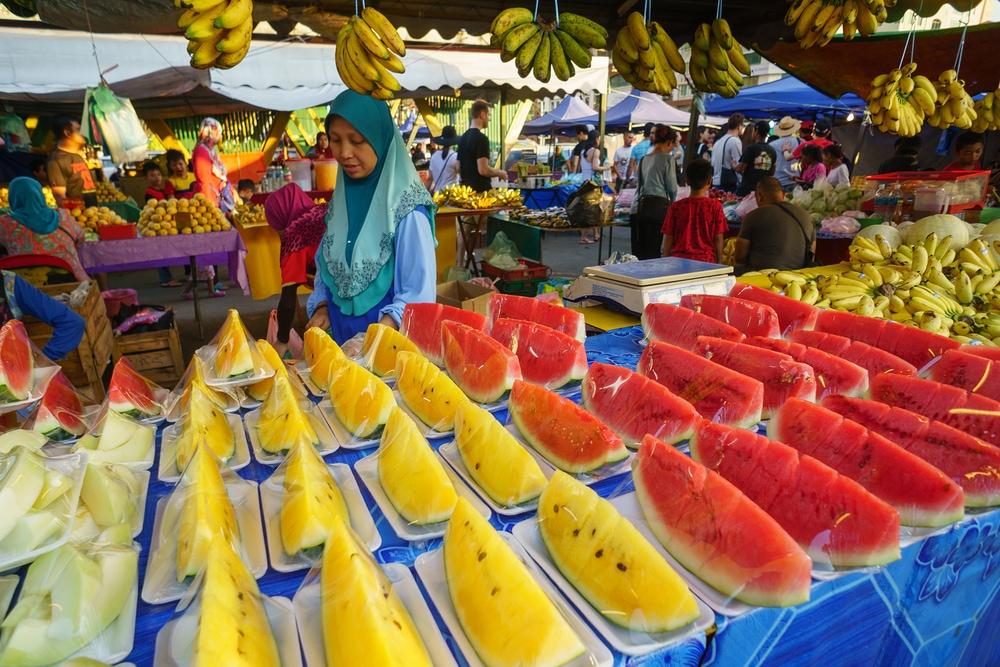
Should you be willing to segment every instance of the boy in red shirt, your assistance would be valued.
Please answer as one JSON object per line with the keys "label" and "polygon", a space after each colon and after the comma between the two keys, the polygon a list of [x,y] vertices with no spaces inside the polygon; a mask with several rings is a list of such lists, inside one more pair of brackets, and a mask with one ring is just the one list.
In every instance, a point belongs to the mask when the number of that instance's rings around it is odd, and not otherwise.
{"label": "boy in red shirt", "polygon": [[707,196],[712,181],[713,171],[711,163],[701,159],[691,161],[684,172],[691,191],[690,197],[673,202],[668,209],[662,229],[663,236],[662,257],[673,256],[713,263],[720,263],[723,250],[723,239],[728,227],[720,202]]}
{"label": "boy in red shirt", "polygon": [[147,180],[146,201],[152,199],[160,201],[169,198],[173,198],[175,193],[173,185],[170,181],[165,179],[159,165],[151,161],[144,164],[143,169],[143,173]]}

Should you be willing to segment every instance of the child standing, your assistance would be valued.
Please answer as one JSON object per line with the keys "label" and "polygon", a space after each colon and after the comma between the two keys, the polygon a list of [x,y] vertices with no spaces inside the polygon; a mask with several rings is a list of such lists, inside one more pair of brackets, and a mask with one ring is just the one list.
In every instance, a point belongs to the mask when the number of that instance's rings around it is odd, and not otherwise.
{"label": "child standing", "polygon": [[168,171],[169,181],[173,186],[177,196],[181,198],[190,198],[193,193],[191,192],[195,179],[194,175],[189,171],[187,161],[182,153],[174,148],[166,152],[166,162]]}
{"label": "child standing", "polygon": [[811,188],[816,180],[821,177],[826,177],[826,168],[822,160],[822,153],[820,148],[815,145],[809,144],[802,147],[800,162],[801,168],[801,176],[793,179],[799,184],[806,188]]}
{"label": "child standing", "polygon": [[174,197],[174,188],[172,184],[166,180],[159,165],[155,162],[149,161],[144,164],[143,169],[143,173],[147,180],[147,187],[145,195],[147,201],[151,199],[161,201],[165,199]]}
{"label": "child standing", "polygon": [[727,224],[720,201],[708,197],[707,193],[712,184],[713,170],[712,164],[702,159],[692,160],[685,170],[685,177],[691,189],[690,196],[672,203],[668,209],[662,228],[663,237],[662,256],[672,256],[713,263],[720,263],[723,251],[723,239],[727,229]]}
{"label": "child standing", "polygon": [[823,161],[826,171],[826,179],[831,186],[846,185],[850,185],[850,173],[847,166],[844,161],[844,156],[842,148],[837,144],[833,144],[824,148],[822,153],[823,157]]}
{"label": "child standing", "polygon": [[255,191],[255,186],[253,181],[249,179],[242,179],[238,181],[237,188],[237,192],[242,204],[246,205],[250,203]]}

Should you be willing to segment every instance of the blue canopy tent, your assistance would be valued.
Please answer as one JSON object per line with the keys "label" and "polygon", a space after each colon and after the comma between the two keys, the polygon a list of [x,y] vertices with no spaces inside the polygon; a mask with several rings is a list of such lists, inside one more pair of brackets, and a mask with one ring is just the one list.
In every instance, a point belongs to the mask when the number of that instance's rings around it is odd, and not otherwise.
{"label": "blue canopy tent", "polygon": [[[417,117],[416,111],[411,113],[399,128],[400,132],[404,137],[404,139],[408,139]],[[416,139],[423,140],[432,138],[429,130],[426,125],[421,125],[417,130]]]}
{"label": "blue canopy tent", "polygon": [[[665,124],[677,127],[687,127],[690,117],[689,112],[671,106],[663,101],[661,97],[655,94],[632,89],[630,93],[620,102],[606,111],[605,126],[610,131],[623,131],[632,127],[641,126],[648,122]],[[720,125],[726,122],[726,118],[715,118],[708,116],[701,119],[702,124]],[[598,116],[596,112],[592,115],[579,121],[583,123],[598,124]]]}
{"label": "blue canopy tent", "polygon": [[545,135],[562,130],[570,130],[576,126],[590,121],[584,120],[597,113],[596,111],[574,95],[567,95],[553,110],[531,121],[525,123],[522,131],[522,135]]}
{"label": "blue canopy tent", "polygon": [[727,115],[738,112],[752,118],[773,118],[786,115],[795,116],[812,116],[834,112],[841,112],[845,115],[850,112],[860,113],[867,107],[863,99],[849,92],[838,99],[829,97],[797,79],[790,76],[771,82],[742,89],[736,97],[728,99],[717,95],[712,95],[706,99],[705,106],[707,113]]}

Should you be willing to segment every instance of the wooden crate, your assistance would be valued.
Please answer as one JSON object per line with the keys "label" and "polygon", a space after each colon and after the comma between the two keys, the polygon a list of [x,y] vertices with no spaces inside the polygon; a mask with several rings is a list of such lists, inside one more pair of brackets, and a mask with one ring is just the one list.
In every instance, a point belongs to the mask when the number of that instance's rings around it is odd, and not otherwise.
{"label": "wooden crate", "polygon": [[[77,349],[69,353],[66,358],[58,362],[71,382],[80,390],[95,400],[102,401],[105,395],[103,375],[111,360],[114,341],[110,321],[97,283],[92,280],[83,305],[73,309],[84,319],[85,326],[83,336]],[[25,317],[24,322],[28,335],[38,348],[43,348],[51,336],[52,330],[50,326],[34,318]],[[51,296],[72,292],[79,283],[42,286],[38,289]]]}
{"label": "wooden crate", "polygon": [[175,321],[170,329],[158,331],[115,336],[113,354],[115,363],[123,356],[127,357],[132,366],[145,377],[169,389],[173,387],[181,378],[185,369],[178,330]]}

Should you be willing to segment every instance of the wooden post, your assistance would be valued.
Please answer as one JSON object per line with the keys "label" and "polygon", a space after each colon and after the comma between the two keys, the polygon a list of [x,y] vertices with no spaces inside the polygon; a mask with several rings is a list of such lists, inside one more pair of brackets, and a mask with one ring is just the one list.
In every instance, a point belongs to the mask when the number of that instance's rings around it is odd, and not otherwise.
{"label": "wooden post", "polygon": [[505,90],[501,86],[499,100],[500,132],[501,141],[500,142],[500,148],[496,162],[494,166],[498,169],[502,168],[505,160],[506,148],[506,130],[505,97]]}
{"label": "wooden post", "polygon": [[291,112],[279,112],[274,115],[268,135],[261,148],[263,165],[268,165],[272,162],[275,151],[284,135],[289,121],[291,117]]}

